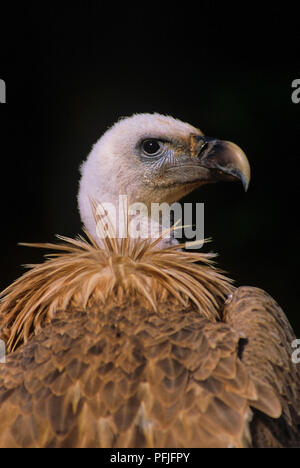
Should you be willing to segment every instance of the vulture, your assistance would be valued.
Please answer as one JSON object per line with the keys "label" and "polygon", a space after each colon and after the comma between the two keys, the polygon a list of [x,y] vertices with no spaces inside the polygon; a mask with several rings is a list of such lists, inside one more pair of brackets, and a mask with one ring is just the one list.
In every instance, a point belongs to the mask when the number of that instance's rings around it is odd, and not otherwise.
{"label": "vulture", "polygon": [[[127,225],[126,236],[119,237],[108,220],[112,212],[97,209],[107,203],[116,204],[120,194],[127,195],[130,203],[141,203],[149,207],[153,203],[173,203],[201,185],[222,180],[240,180],[246,190],[250,179],[250,167],[244,152],[235,144],[204,136],[198,128],[170,117],[157,114],[137,114],[120,120],[101,137],[82,166],[78,200],[85,233],[74,239],[60,236],[58,243],[36,244],[32,246],[48,249],[45,261],[37,265],[28,265],[29,270],[1,293],[0,312],[0,337],[6,346],[6,362],[0,364],[0,447],[27,448],[202,448],[300,447],[300,366],[292,360],[294,333],[286,315],[272,297],[256,287],[234,287],[233,282],[214,264],[214,254],[186,248],[172,237],[176,226],[166,229],[161,224],[158,236],[131,236]],[[108,234],[101,238],[99,226]]]}

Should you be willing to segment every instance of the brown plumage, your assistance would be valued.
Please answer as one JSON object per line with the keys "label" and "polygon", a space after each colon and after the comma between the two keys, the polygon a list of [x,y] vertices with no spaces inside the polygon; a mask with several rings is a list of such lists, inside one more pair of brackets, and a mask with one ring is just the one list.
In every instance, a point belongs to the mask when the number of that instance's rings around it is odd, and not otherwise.
{"label": "brown plumage", "polygon": [[[299,433],[296,425],[300,414],[299,394],[300,382],[299,369],[292,363],[289,348],[293,335],[287,320],[277,304],[264,292],[254,288],[233,288],[230,281],[212,265],[212,255],[182,251],[176,246],[163,250],[155,250],[155,245],[149,241],[107,239],[100,249],[89,235],[87,240],[62,238],[62,245],[44,244],[45,248],[59,250],[41,265],[34,266],[3,293],[0,311],[2,335],[8,346],[7,363],[0,366],[0,447],[229,447],[297,445]],[[228,294],[232,295],[225,306],[224,302]]]}

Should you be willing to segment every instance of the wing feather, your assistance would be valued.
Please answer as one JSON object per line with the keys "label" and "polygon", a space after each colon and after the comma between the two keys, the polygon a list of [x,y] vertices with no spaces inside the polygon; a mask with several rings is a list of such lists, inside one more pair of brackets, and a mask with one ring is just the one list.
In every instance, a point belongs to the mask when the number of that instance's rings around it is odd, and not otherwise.
{"label": "wing feather", "polygon": [[[272,403],[267,388],[271,388],[276,394],[280,401],[282,408],[282,415],[280,419],[272,419],[256,411],[252,424],[253,437],[257,446],[300,446],[300,366],[292,362],[292,343],[295,339],[294,333],[286,316],[280,307],[271,296],[261,289],[250,287],[240,287],[234,293],[224,308],[224,321],[228,324],[242,336],[244,341],[240,353],[243,362],[251,376],[261,382],[268,384],[261,396],[265,403]],[[260,406],[254,406],[259,410]]]}

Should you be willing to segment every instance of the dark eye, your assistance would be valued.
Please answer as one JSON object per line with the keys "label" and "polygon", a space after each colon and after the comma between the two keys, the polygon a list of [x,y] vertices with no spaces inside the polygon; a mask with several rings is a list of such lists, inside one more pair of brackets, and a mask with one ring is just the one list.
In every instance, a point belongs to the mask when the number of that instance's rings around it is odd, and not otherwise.
{"label": "dark eye", "polygon": [[142,144],[142,148],[145,154],[153,156],[159,153],[161,149],[161,145],[159,141],[155,139],[147,139],[149,140],[145,140]]}

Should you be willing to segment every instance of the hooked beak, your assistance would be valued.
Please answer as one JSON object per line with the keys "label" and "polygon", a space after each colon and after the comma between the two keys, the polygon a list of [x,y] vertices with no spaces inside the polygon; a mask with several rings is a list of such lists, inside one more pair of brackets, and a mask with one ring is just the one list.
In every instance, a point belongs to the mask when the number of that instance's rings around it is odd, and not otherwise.
{"label": "hooked beak", "polygon": [[200,165],[208,169],[216,170],[224,179],[238,179],[242,182],[245,192],[248,188],[251,174],[249,162],[244,152],[235,144],[228,141],[224,141],[204,136],[196,135],[191,135],[190,148],[192,157],[196,157]]}

